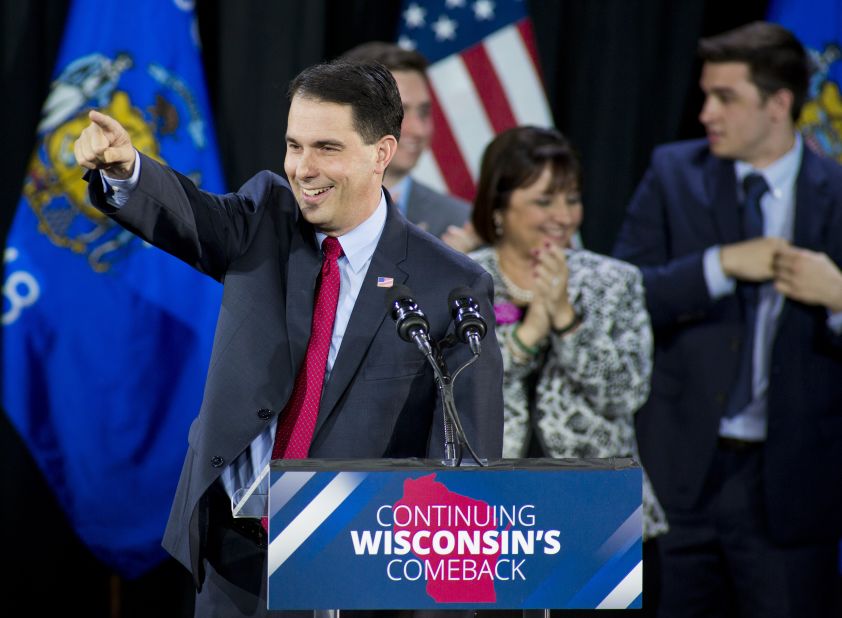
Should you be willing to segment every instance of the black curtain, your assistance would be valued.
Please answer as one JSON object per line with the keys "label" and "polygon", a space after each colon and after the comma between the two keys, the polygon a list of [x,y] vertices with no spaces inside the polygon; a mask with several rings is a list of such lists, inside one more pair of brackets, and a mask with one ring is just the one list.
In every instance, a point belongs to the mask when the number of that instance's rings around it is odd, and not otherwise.
{"label": "black curtain", "polygon": [[[691,0],[620,0],[616,2],[593,2],[579,0],[572,2],[548,3],[535,2],[534,11],[547,12],[546,19],[536,19],[536,37],[541,50],[557,125],[579,149],[584,165],[584,191],[585,217],[581,233],[585,246],[600,252],[609,252],[622,220],[626,203],[646,164],[646,159],[654,144],[675,139],[689,88],[694,77],[691,73],[696,43],[702,31],[703,3]],[[594,11],[594,4],[602,5],[603,11]]]}
{"label": "black curtain", "polygon": [[[595,251],[609,252],[628,201],[647,164],[652,147],[663,142],[702,135],[696,117],[701,104],[697,84],[699,68],[694,56],[697,39],[764,16],[767,0],[529,0],[529,5],[551,106],[557,126],[570,137],[583,156],[585,171],[584,244]],[[287,105],[285,91],[289,80],[306,65],[332,57],[369,39],[394,40],[402,10],[397,0],[241,0],[198,0],[197,6],[206,72],[226,180],[233,190],[259,169],[281,170]],[[122,581],[98,563],[74,536],[32,460],[7,420],[0,414],[0,529],[6,573],[0,580],[0,606],[7,615],[44,615],[73,608],[85,610],[85,616],[191,616],[191,589],[185,571],[171,561],[133,582]],[[18,203],[22,180],[33,145],[40,109],[48,89],[69,3],[62,0],[2,0],[0,19],[0,53],[4,157],[0,170],[0,236],[5,237]]]}

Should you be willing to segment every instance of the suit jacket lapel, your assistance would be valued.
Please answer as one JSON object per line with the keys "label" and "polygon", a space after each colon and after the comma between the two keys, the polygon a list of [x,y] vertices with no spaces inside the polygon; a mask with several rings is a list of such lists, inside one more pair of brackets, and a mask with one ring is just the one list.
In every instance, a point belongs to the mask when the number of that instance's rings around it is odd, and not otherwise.
{"label": "suit jacket lapel", "polygon": [[363,284],[354,306],[338,355],[323,393],[314,436],[333,411],[352,379],[356,375],[375,336],[388,314],[385,302],[386,289],[377,287],[377,276],[393,277],[395,283],[403,283],[408,276],[398,265],[406,258],[407,244],[407,223],[388,198],[388,212],[384,229],[365,276]]}
{"label": "suit jacket lapel", "polygon": [[796,184],[794,214],[793,245],[814,250],[823,250],[824,240],[822,234],[827,222],[828,213],[831,206],[831,197],[828,193],[825,175],[817,160],[817,156],[805,145],[803,151],[803,158]]}
{"label": "suit jacket lapel", "polygon": [[739,207],[737,197],[736,179],[733,161],[721,159],[711,155],[707,160],[705,175],[706,189],[719,242],[723,244],[738,242],[742,236]]}
{"label": "suit jacket lapel", "polygon": [[286,266],[287,276],[286,303],[286,322],[289,345],[290,365],[293,373],[287,382],[288,386],[284,395],[284,404],[291,393],[295,379],[295,375],[303,362],[311,331],[311,326],[315,297],[315,286],[321,267],[321,255],[315,241],[315,235],[312,227],[299,217],[297,229],[292,236],[290,251]]}
{"label": "suit jacket lapel", "polygon": [[[802,160],[795,186],[793,235],[792,244],[797,247],[823,252],[826,239],[822,236],[826,226],[832,202],[827,190],[826,178],[815,154],[804,144]],[[792,301],[784,298],[783,306],[777,321],[777,327],[784,323],[792,307]]]}

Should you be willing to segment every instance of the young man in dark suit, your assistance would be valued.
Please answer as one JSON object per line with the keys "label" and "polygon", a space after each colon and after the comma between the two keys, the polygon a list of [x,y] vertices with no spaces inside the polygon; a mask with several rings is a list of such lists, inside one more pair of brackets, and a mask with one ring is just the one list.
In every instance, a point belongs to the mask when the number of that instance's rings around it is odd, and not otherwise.
{"label": "young man in dark suit", "polygon": [[[474,289],[483,314],[492,321],[492,280],[479,266],[408,224],[382,190],[383,175],[397,149],[402,115],[401,101],[392,75],[380,65],[336,62],[306,69],[291,83],[285,170],[288,180],[267,171],[257,174],[237,192],[219,196],[202,192],[187,178],[134,151],[128,133],[114,120],[95,111],[75,147],[78,163],[103,174],[89,178],[92,203],[125,227],[225,284],[224,293],[202,407],[191,428],[187,454],[164,539],[164,547],[191,571],[197,588],[196,616],[266,616],[266,536],[259,523],[245,524],[231,518],[229,496],[252,481],[272,458],[324,458],[435,457],[443,454],[443,420],[432,371],[415,346],[399,340],[384,301],[388,281],[409,285],[430,321],[432,338],[442,338],[449,329],[448,293],[460,284]],[[456,397],[466,434],[481,457],[500,458],[502,445],[502,361],[492,327],[482,355],[457,384]],[[446,350],[447,363],[454,368],[471,355],[465,345]],[[322,317],[326,304],[334,310]]]}
{"label": "young man in dark suit", "polygon": [[659,540],[663,578],[660,616],[826,617],[834,614],[838,543],[842,529],[842,300],[837,290],[842,251],[842,168],[836,163],[808,149],[794,126],[809,86],[808,58],[802,46],[788,30],[770,23],[754,23],[701,42],[703,106],[700,117],[708,139],[660,146],[631,203],[614,254],[641,267],[655,333],[656,350],[651,396],[636,418],[640,453],[668,519],[670,532]]}

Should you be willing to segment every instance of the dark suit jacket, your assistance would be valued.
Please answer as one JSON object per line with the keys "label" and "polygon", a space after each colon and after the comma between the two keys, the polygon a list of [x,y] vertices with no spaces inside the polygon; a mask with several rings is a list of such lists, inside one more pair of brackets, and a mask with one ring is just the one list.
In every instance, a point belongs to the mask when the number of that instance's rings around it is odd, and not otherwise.
{"label": "dark suit jacket", "polygon": [[[198,587],[202,582],[203,541],[207,533],[206,492],[225,468],[274,420],[287,403],[310,336],[315,284],[322,262],[313,227],[303,220],[286,180],[272,173],[260,172],[235,193],[219,196],[199,191],[190,180],[143,156],[139,183],[127,204],[117,211],[105,203],[100,182],[90,183],[93,203],[128,229],[225,284],[201,411],[190,428],[188,449],[164,539],[164,547],[191,571]],[[491,277],[470,259],[449,249],[433,237],[410,225],[390,202],[385,227],[362,286],[323,397],[309,455],[315,458],[439,457],[443,452],[442,413],[431,369],[415,346],[399,339],[385,303],[385,290],[376,286],[377,276],[386,276],[411,287],[421,308],[427,313],[433,338],[442,338],[450,326],[447,295],[456,286],[469,285],[476,293],[484,316],[493,321]],[[478,454],[491,460],[502,456],[502,360],[492,327],[478,362],[461,375],[454,388],[465,432]],[[471,354],[462,343],[445,354],[452,371]]]}
{"label": "dark suit jacket", "polygon": [[413,178],[410,187],[410,191],[407,200],[407,219],[436,237],[441,237],[450,225],[460,227],[464,225],[470,216],[471,208],[470,204],[452,196],[440,193],[426,186]]}
{"label": "dark suit jacket", "polygon": [[[702,255],[707,248],[739,241],[739,229],[736,181],[733,162],[714,157],[703,140],[666,145],[655,151],[651,165],[631,203],[613,254],[641,267],[655,333],[656,348],[651,396],[636,418],[641,459],[667,512],[672,508],[691,508],[698,498],[715,451],[720,420],[737,371],[743,329],[739,294],[712,301],[703,276]],[[764,489],[770,534],[781,543],[837,538],[842,530],[842,338],[826,328],[827,309],[786,300],[781,313],[771,355],[767,438],[764,449]],[[794,245],[828,254],[837,264],[842,263],[842,167],[805,149],[796,185]]]}

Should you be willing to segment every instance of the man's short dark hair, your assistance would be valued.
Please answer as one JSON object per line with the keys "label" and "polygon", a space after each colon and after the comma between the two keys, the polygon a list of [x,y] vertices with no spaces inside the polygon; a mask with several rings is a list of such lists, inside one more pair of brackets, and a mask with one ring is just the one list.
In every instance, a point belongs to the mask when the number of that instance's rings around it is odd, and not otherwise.
{"label": "man's short dark hair", "polygon": [[810,61],[802,44],[789,30],[777,24],[757,21],[715,36],[701,39],[698,48],[698,54],[702,61],[711,63],[740,62],[748,64],[751,82],[756,85],[764,99],[781,89],[789,89],[793,95],[793,103],[791,113],[793,120],[797,120],[807,95],[810,73]]}
{"label": "man's short dark hair", "polygon": [[346,52],[340,57],[344,60],[359,62],[379,62],[392,72],[401,71],[416,72],[426,79],[426,72],[428,65],[427,59],[417,51],[405,49],[395,44],[379,41],[371,41],[359,45]]}
{"label": "man's short dark hair", "polygon": [[354,127],[366,144],[372,144],[386,135],[392,135],[399,140],[401,123],[403,119],[403,109],[397,85],[389,70],[378,62],[355,62],[340,59],[315,65],[303,70],[291,83],[288,92],[289,99],[299,96],[319,101],[351,106]]}

